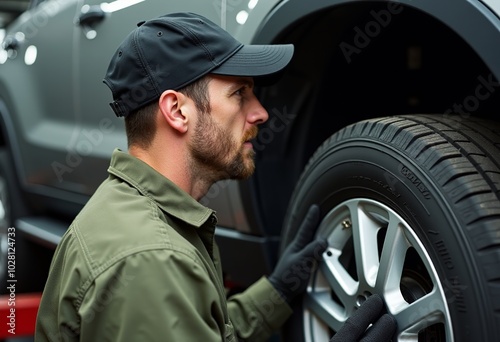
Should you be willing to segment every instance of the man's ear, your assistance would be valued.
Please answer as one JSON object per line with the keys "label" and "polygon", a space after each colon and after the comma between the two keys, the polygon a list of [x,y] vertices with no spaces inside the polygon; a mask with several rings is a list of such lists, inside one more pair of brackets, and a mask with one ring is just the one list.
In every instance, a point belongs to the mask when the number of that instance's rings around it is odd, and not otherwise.
{"label": "man's ear", "polygon": [[186,97],[182,93],[172,90],[165,90],[161,95],[159,101],[159,108],[165,121],[174,129],[182,133],[187,132],[188,126],[188,118],[182,110],[184,102],[186,101]]}

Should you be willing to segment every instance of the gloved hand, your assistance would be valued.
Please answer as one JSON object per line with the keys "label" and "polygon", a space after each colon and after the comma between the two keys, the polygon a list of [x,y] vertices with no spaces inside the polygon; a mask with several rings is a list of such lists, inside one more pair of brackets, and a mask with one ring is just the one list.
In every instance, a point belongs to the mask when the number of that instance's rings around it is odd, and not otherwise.
{"label": "gloved hand", "polygon": [[320,213],[318,205],[312,205],[302,223],[295,237],[291,243],[285,250],[272,273],[268,279],[273,286],[282,296],[289,305],[295,297],[305,291],[312,271],[317,261],[319,261],[327,246],[327,239],[319,239],[312,241],[318,226]]}
{"label": "gloved hand", "polygon": [[[377,294],[371,296],[352,314],[329,342],[386,342],[390,341],[396,330],[397,325],[394,317],[388,314],[382,315],[384,306],[382,298]],[[367,330],[368,326],[373,323],[373,325]]]}

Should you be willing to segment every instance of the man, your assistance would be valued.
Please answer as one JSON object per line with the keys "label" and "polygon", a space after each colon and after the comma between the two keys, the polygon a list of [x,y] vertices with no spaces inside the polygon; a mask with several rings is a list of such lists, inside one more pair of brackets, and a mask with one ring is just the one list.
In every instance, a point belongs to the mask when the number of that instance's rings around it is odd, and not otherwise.
{"label": "man", "polygon": [[[217,247],[213,240],[217,220],[214,212],[198,203],[214,182],[223,179],[245,179],[255,171],[251,140],[257,136],[257,126],[268,119],[268,114],[253,93],[254,82],[267,82],[279,75],[292,58],[293,45],[244,46],[215,24],[200,16],[190,13],[176,13],[143,22],[125,39],[112,58],[104,81],[113,93],[112,107],[117,116],[125,116],[129,152],[114,151],[109,169],[109,175],[73,222],[56,250],[38,314],[36,341],[265,341],[291,314],[290,303],[305,290],[311,270],[310,262],[319,260],[326,247],[326,240],[313,240],[319,217],[319,207],[312,206],[295,240],[289,247],[269,278],[264,277],[244,292],[226,300]],[[362,335],[368,325],[379,317],[383,306],[381,299],[374,298],[363,328],[353,324],[355,334]],[[286,276],[290,269],[300,271],[300,283],[290,284]]]}

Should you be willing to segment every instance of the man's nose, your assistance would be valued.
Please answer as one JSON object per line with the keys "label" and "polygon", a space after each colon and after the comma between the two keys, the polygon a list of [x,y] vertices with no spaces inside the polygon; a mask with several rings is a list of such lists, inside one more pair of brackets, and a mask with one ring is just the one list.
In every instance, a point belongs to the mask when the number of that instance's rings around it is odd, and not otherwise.
{"label": "man's nose", "polygon": [[268,113],[264,108],[260,102],[256,97],[254,97],[248,116],[248,121],[253,124],[258,125],[263,123],[267,121],[269,117]]}

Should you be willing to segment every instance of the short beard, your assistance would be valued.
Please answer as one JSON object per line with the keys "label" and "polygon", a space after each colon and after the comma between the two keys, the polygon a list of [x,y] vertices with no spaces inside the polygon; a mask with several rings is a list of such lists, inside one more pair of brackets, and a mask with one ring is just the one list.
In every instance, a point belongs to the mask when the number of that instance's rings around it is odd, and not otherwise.
{"label": "short beard", "polygon": [[246,150],[243,146],[244,142],[256,137],[258,129],[254,126],[246,133],[240,142],[233,141],[231,134],[218,126],[211,117],[209,113],[199,113],[198,120],[190,148],[192,159],[192,171],[202,175],[210,182],[214,182],[225,179],[247,179],[255,172],[255,164],[254,159],[256,153],[252,150]]}

